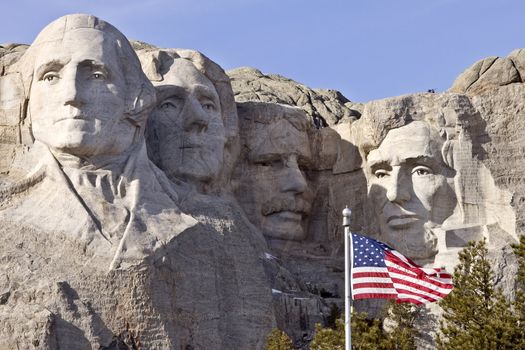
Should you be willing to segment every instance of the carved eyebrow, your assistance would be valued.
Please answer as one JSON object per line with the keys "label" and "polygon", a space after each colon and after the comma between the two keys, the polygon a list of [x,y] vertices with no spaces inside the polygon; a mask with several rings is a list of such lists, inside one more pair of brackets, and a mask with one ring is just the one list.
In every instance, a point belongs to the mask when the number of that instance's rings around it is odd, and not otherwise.
{"label": "carved eyebrow", "polygon": [[[440,163],[437,159],[427,156],[418,156],[416,157],[412,157],[404,159],[401,159],[400,164],[406,164],[410,166],[418,165],[425,165],[431,167],[439,167]],[[392,166],[391,162],[387,160],[376,160],[378,161],[370,160],[368,166],[372,172],[377,171],[375,170],[382,169],[391,170]]]}
{"label": "carved eyebrow", "polygon": [[92,70],[101,70],[104,74],[109,76],[110,72],[107,67],[104,63],[92,60],[87,59],[82,61],[79,64],[79,66],[84,67],[88,67]]}
{"label": "carved eyebrow", "polygon": [[54,59],[53,60],[46,62],[42,64],[35,70],[37,79],[41,79],[45,73],[46,73],[52,70],[56,70],[58,71],[62,69],[67,63],[68,62],[64,60]]}
{"label": "carved eyebrow", "polygon": [[217,93],[215,89],[210,89],[209,87],[202,85],[195,85],[194,87],[194,91],[202,96],[207,98],[217,103],[219,103],[219,98]]}
{"label": "carved eyebrow", "polygon": [[156,87],[158,101],[161,101],[169,97],[175,96],[183,98],[187,95],[187,93],[185,89],[179,86],[171,85],[161,85]]}
{"label": "carved eyebrow", "polygon": [[405,163],[412,165],[419,164],[432,166],[436,166],[440,164],[439,160],[433,157],[425,156],[417,156],[419,157],[414,157],[405,159]]}
{"label": "carved eyebrow", "polygon": [[383,169],[390,170],[392,169],[390,162],[384,160],[381,160],[377,161],[371,161],[368,166],[369,166],[372,172],[374,172],[379,169]]}

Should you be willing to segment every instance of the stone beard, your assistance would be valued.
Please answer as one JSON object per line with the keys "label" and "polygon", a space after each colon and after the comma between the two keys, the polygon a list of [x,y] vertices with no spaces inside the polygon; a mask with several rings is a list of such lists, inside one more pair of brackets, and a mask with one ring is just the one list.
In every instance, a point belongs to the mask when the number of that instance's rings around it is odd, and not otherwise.
{"label": "stone beard", "polygon": [[[287,240],[304,240],[306,233],[307,219],[311,210],[313,195],[306,178],[305,171],[311,162],[311,154],[307,130],[284,117],[266,124],[262,123],[248,123],[242,120],[242,115],[247,114],[245,118],[249,118],[250,109],[240,113],[241,127],[241,132],[247,134],[244,138],[244,147],[247,151],[240,176],[240,186],[236,191],[238,200],[252,223],[259,227],[267,238]],[[277,105],[280,113],[291,113],[294,117],[305,118],[305,116],[291,108]]]}
{"label": "stone beard", "polygon": [[448,181],[453,171],[444,163],[441,152],[443,142],[437,132],[426,122],[416,121],[398,128],[390,130],[377,149],[371,150],[366,159],[366,171],[368,179],[368,193],[380,226],[380,239],[411,258],[418,259],[430,259],[437,254],[437,237],[432,231],[433,227],[442,224],[444,220],[452,214],[456,202],[453,191]]}

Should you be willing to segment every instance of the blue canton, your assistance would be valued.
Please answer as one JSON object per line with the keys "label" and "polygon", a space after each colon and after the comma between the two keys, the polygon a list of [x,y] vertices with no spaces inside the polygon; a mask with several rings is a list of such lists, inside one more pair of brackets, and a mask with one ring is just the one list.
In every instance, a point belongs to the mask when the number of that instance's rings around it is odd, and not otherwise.
{"label": "blue canton", "polygon": [[380,242],[362,236],[354,233],[352,233],[353,251],[353,267],[386,267],[384,260],[384,250],[393,250],[388,246]]}

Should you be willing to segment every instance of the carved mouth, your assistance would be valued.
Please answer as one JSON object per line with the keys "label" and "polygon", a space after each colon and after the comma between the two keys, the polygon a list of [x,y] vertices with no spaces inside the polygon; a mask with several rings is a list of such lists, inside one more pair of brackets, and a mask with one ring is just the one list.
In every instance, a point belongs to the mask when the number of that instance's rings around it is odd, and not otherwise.
{"label": "carved mouth", "polygon": [[76,116],[63,117],[58,119],[53,123],[56,123],[67,120],[87,120],[89,119],[82,115],[74,115]]}
{"label": "carved mouth", "polygon": [[289,221],[295,221],[299,222],[302,221],[303,216],[303,212],[292,211],[288,210],[283,210],[281,211],[272,213],[267,215],[267,216],[271,216],[278,217],[281,219]]}
{"label": "carved mouth", "polygon": [[269,201],[262,206],[261,210],[263,215],[266,216],[282,213],[292,213],[296,215],[304,216],[308,215],[310,209],[310,205],[306,201],[302,200],[286,199],[280,200],[273,200]]}
{"label": "carved mouth", "polygon": [[393,215],[389,217],[388,218],[386,222],[387,222],[388,226],[392,227],[393,228],[403,228],[411,225],[415,223],[420,221],[421,219],[418,215],[412,214],[408,215]]}

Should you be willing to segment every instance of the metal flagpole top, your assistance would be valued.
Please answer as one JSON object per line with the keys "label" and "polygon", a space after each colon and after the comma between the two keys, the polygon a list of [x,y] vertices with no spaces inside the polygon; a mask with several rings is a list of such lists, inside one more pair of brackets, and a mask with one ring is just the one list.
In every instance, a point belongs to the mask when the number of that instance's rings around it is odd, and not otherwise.
{"label": "metal flagpole top", "polygon": [[343,226],[346,227],[350,225],[350,220],[352,211],[351,210],[347,205],[344,210],[343,208],[342,214],[343,216]]}

